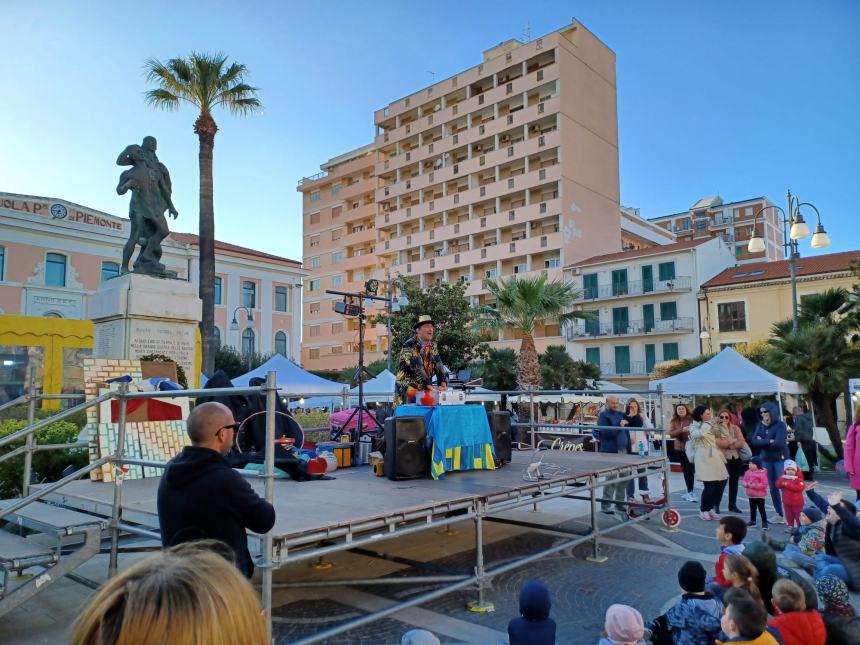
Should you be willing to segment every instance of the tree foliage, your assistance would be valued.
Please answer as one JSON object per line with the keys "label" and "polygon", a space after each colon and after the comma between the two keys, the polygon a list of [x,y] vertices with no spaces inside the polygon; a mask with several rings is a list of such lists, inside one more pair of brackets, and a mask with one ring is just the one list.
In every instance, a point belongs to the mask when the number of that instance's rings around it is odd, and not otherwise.
{"label": "tree foliage", "polygon": [[580,361],[574,361],[563,345],[552,345],[547,347],[546,351],[538,357],[541,368],[542,384],[542,389],[572,389],[576,390],[585,389],[588,379],[600,379],[600,370],[598,366]]}
{"label": "tree foliage", "polygon": [[[485,357],[488,348],[476,326],[477,313],[465,296],[466,285],[460,282],[432,284],[422,290],[414,279],[400,276],[393,281],[398,290],[408,298],[408,304],[392,316],[392,371],[396,372],[397,360],[400,348],[414,333],[413,327],[419,316],[430,315],[435,326],[434,341],[445,365],[453,372],[464,368],[471,362]],[[388,316],[383,313],[374,318],[373,323],[387,324]]]}
{"label": "tree foliage", "polygon": [[[358,368],[357,364],[350,367],[344,368],[338,371],[337,377],[331,380],[347,384],[351,386],[357,385],[358,381],[355,378]],[[378,359],[370,363],[365,366],[370,375],[365,374],[364,379],[365,382],[371,378],[375,378],[377,376],[387,368],[387,359]],[[396,369],[393,365],[393,371]]]}
{"label": "tree foliage", "polygon": [[517,386],[524,390],[541,388],[541,372],[534,340],[534,332],[538,326],[556,323],[563,329],[576,318],[585,318],[586,314],[580,311],[573,311],[573,305],[581,295],[571,283],[560,280],[549,281],[547,275],[543,273],[535,277],[520,278],[513,276],[506,280],[502,278],[487,280],[486,287],[494,301],[492,305],[482,306],[480,322],[483,326],[493,329],[512,329],[522,334],[518,363]]}
{"label": "tree foliage", "polygon": [[243,354],[233,347],[223,345],[217,349],[214,359],[214,369],[224,371],[230,379],[240,376],[260,366],[271,358],[271,354],[264,354],[256,353],[249,355]]}
{"label": "tree foliage", "polygon": [[482,362],[475,364],[473,370],[473,377],[483,379],[483,387],[498,391],[508,391],[517,389],[516,374],[517,355],[514,350],[507,348],[497,349],[493,348],[488,351],[486,359]]}
{"label": "tree foliage", "polygon": [[202,343],[203,372],[210,376],[215,368],[215,355],[218,349],[214,336],[214,291],[215,269],[214,248],[215,238],[213,171],[213,157],[214,141],[218,127],[211,113],[219,106],[236,115],[247,115],[261,111],[263,107],[258,97],[258,89],[244,82],[249,70],[240,63],[227,63],[227,56],[223,54],[192,53],[186,58],[175,58],[162,62],[154,58],[147,60],[144,66],[147,81],[156,87],[144,93],[144,101],[154,108],[174,111],[186,102],[199,112],[193,130],[199,139],[199,268],[199,294],[202,301],[201,335]]}
{"label": "tree foliage", "polygon": [[[88,462],[88,453],[86,448],[34,452],[32,459],[32,472],[34,482],[51,482],[61,478],[63,470],[68,466],[78,469],[84,467]],[[0,497],[8,498],[20,495],[24,471],[23,454],[0,463]],[[78,425],[69,421],[56,421],[35,433],[36,443],[43,445],[71,443],[77,441],[81,429]],[[8,420],[0,421],[0,438],[21,430],[29,425],[26,420]],[[4,454],[24,444],[23,440],[0,448],[0,454]]]}

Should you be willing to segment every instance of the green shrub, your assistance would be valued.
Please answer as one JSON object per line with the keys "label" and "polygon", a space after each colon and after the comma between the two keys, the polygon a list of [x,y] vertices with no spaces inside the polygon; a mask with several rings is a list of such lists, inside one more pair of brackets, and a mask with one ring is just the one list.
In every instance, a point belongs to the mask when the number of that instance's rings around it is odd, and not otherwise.
{"label": "green shrub", "polygon": [[324,427],[328,428],[330,424],[330,416],[328,412],[322,411],[313,411],[308,413],[294,413],[293,416],[295,420],[299,423],[303,430],[314,428]]}
{"label": "green shrub", "polygon": [[[48,482],[60,479],[63,470],[71,464],[76,470],[88,464],[88,452],[86,448],[73,449],[44,451],[34,453],[32,461],[33,479],[39,482]],[[0,463],[0,497],[7,498],[20,495],[24,465],[24,455],[20,455]],[[77,424],[69,421],[58,421],[35,433],[37,443],[43,445],[76,442],[81,429]],[[11,420],[0,421],[0,438],[14,433],[27,426],[26,420]],[[4,454],[24,444],[22,440],[0,449],[0,454]]]}

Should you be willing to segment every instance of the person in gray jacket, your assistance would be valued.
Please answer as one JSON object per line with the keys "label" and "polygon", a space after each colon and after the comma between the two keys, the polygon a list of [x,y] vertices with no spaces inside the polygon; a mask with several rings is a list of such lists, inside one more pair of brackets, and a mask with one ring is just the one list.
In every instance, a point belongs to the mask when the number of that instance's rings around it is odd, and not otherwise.
{"label": "person in gray jacket", "polygon": [[818,464],[817,453],[817,446],[814,440],[813,423],[811,412],[804,412],[803,408],[795,406],[792,412],[795,424],[795,437],[800,449],[802,450],[810,469],[802,471],[806,482],[814,480],[814,472],[815,468]]}

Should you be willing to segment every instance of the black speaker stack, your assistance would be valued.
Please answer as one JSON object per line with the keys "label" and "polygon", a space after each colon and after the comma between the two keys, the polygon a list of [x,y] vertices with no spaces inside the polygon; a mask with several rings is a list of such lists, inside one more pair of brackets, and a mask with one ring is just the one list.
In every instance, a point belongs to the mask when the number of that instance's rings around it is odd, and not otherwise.
{"label": "black speaker stack", "polygon": [[427,435],[423,416],[401,416],[387,418],[384,425],[385,445],[385,460],[384,471],[386,476],[392,480],[404,480],[422,478],[430,475],[430,456],[426,443]]}
{"label": "black speaker stack", "polygon": [[512,440],[511,417],[510,413],[506,411],[492,411],[488,413],[488,420],[492,435],[496,461],[498,468],[510,462],[512,458]]}

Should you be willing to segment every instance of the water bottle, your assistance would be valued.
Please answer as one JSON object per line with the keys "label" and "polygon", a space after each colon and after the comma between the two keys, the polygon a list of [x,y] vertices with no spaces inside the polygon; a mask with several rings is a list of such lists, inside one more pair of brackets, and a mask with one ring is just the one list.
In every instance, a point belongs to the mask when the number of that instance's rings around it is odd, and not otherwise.
{"label": "water bottle", "polygon": [[645,458],[645,453],[644,442],[639,440],[638,445],[638,454],[640,458]]}

